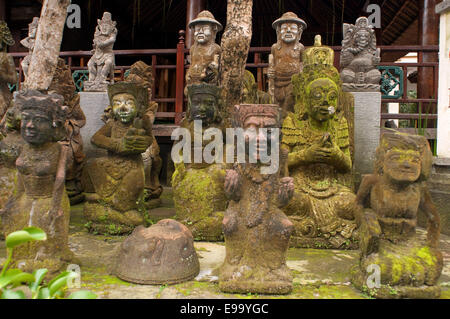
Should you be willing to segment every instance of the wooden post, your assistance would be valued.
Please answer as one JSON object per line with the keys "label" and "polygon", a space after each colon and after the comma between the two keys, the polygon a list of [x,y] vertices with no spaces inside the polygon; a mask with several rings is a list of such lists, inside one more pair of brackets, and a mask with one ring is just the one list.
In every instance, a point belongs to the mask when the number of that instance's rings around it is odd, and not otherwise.
{"label": "wooden post", "polygon": [[183,109],[184,91],[184,75],[185,67],[184,60],[185,56],[184,54],[185,46],[184,39],[185,31],[180,29],[179,34],[179,41],[177,45],[176,81],[176,91],[175,114],[175,124],[179,124],[181,122]]}
{"label": "wooden post", "polygon": [[0,0],[0,20],[6,21],[6,0]]}
{"label": "wooden post", "polygon": [[43,4],[37,32],[36,41],[29,68],[27,77],[25,81],[25,88],[32,89],[46,91],[50,85],[56,68],[67,14],[67,8],[71,1],[69,0],[45,0]]}
{"label": "wooden post", "polygon": [[258,90],[264,90],[263,81],[263,77],[262,68],[258,67],[258,63],[259,65],[261,62],[261,60],[260,53],[255,53],[254,56],[254,62],[257,67],[256,69],[257,73],[256,81],[257,81]]}
{"label": "wooden post", "polygon": [[198,14],[206,8],[205,4],[205,0],[187,0],[186,15],[186,35],[185,40],[186,46],[189,50],[194,41],[193,38],[193,34],[192,30],[188,27],[189,22],[197,17]]}

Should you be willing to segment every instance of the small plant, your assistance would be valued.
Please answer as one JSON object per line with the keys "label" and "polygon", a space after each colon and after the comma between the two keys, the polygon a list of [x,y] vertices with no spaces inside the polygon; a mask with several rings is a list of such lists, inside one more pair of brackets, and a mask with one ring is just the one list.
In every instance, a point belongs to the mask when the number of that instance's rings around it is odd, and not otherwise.
{"label": "small plant", "polygon": [[[8,235],[5,240],[7,251],[7,258],[0,274],[0,299],[26,299],[25,293],[20,290],[12,290],[23,284],[28,284],[32,294],[31,299],[51,299],[64,298],[65,293],[64,290],[67,286],[68,282],[76,278],[78,274],[71,271],[67,271],[63,272],[51,280],[46,287],[41,285],[48,271],[44,268],[35,270],[32,274],[23,272],[19,269],[8,269],[12,259],[14,247],[32,241],[42,241],[47,239],[46,233],[42,229],[35,227],[27,227],[22,230],[14,232]],[[69,295],[67,299],[94,299],[98,296],[89,291],[84,291],[80,290]]]}

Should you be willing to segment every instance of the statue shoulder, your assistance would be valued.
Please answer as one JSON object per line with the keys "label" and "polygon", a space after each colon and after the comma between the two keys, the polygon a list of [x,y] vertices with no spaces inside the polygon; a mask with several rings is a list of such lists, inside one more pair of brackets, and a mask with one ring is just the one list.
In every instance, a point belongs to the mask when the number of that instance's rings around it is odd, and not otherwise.
{"label": "statue shoulder", "polygon": [[305,127],[305,121],[301,121],[297,119],[294,113],[289,113],[285,119],[282,126],[282,143],[291,146],[298,144],[304,144],[307,142],[303,134]]}
{"label": "statue shoulder", "polygon": [[343,116],[339,116],[341,117],[336,117],[333,121],[334,134],[336,139],[337,139],[337,143],[340,148],[344,148],[349,146],[350,145],[349,136],[348,124],[347,119]]}

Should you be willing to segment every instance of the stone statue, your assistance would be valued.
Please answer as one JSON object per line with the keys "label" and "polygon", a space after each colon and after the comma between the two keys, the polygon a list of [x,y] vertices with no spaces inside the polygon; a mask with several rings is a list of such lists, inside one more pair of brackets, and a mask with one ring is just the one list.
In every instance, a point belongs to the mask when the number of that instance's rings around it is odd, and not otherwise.
{"label": "stone statue", "polygon": [[[257,156],[257,162],[253,164],[247,158],[246,163],[239,163],[231,170],[227,170],[225,182],[225,189],[227,196],[231,199],[223,220],[223,228],[225,236],[226,252],[225,263],[220,267],[219,288],[226,292],[274,294],[286,294],[292,290],[292,275],[286,264],[286,255],[291,234],[294,229],[293,224],[280,209],[288,203],[294,192],[293,178],[289,177],[280,178],[279,164],[277,172],[269,175],[262,173],[261,169],[264,165]],[[265,128],[278,129],[281,125],[281,109],[276,105],[258,105],[244,104],[235,107],[235,127],[241,127],[245,130],[252,128],[258,129]],[[279,147],[279,140],[266,146],[267,136],[262,136],[261,132],[255,132],[253,137],[259,147]],[[282,161],[286,158],[287,154],[283,154]]]}
{"label": "stone statue", "polygon": [[271,96],[267,93],[258,89],[257,84],[253,75],[250,71],[246,70],[244,76],[242,95],[243,95],[243,102],[246,104],[271,104],[272,102]]}
{"label": "stone statue", "polygon": [[209,84],[218,85],[219,68],[221,53],[221,47],[215,43],[217,32],[221,31],[223,27],[214,17],[209,11],[203,11],[198,14],[197,19],[191,20],[188,27],[194,30],[194,43],[190,49],[191,65],[186,74],[186,85],[197,84],[204,82]]}
{"label": "stone statue", "polygon": [[[176,219],[186,225],[192,232],[195,240],[219,241],[223,239],[221,223],[227,202],[224,190],[225,164],[205,162],[203,158],[196,164],[194,154],[196,152],[203,154],[204,148],[208,142],[203,139],[201,145],[195,145],[194,138],[196,134],[203,134],[207,128],[216,128],[222,130],[222,119],[220,113],[220,99],[221,91],[219,87],[208,84],[194,84],[187,87],[188,97],[188,107],[186,118],[181,122],[181,127],[188,129],[191,137],[191,153],[192,157],[190,163],[179,162],[175,164],[175,171],[172,177],[173,196],[176,212]],[[202,121],[198,126],[194,123]]]}
{"label": "stone statue", "polygon": [[369,24],[367,17],[359,17],[354,25],[348,24],[344,24],[343,29],[344,38],[342,42],[342,47],[340,63],[341,65],[341,76],[343,83],[344,91],[380,92],[380,86],[381,74],[377,67],[381,61],[380,54],[380,49],[376,49],[376,38],[374,29]]}
{"label": "stone statue", "polygon": [[10,104],[12,98],[10,90],[7,84],[16,84],[18,81],[17,74],[13,58],[7,54],[7,46],[11,46],[15,43],[13,39],[10,31],[5,21],[0,21],[0,118],[4,118],[3,117]]}
{"label": "stone statue", "polygon": [[85,157],[83,150],[83,140],[80,131],[86,122],[86,118],[80,106],[80,98],[76,91],[75,85],[73,81],[71,69],[65,63],[63,59],[58,58],[58,63],[51,83],[49,88],[49,92],[54,92],[64,97],[64,104],[67,108],[65,127],[67,132],[66,137],[61,143],[66,143],[69,147],[71,151],[68,155],[69,156],[66,174],[66,190],[69,196],[70,201],[72,206],[84,200],[83,189],[81,185],[81,178],[84,165]]}
{"label": "stone statue", "polygon": [[164,219],[148,228],[141,226],[137,227],[133,232],[122,244],[117,260],[116,273],[118,277],[126,281],[141,284],[151,284],[155,285],[172,284],[178,283],[190,280],[197,276],[200,269],[198,257],[194,247],[194,243],[192,234],[187,227],[176,221],[169,219]]}
{"label": "stone statue", "polygon": [[284,175],[294,177],[295,191],[293,199],[284,210],[294,224],[296,230],[291,240],[291,244],[300,247],[323,248],[356,248],[355,232],[356,226],[354,219],[354,200],[355,196],[352,191],[352,179],[351,175],[352,163],[349,146],[349,137],[347,121],[339,107],[341,94],[341,84],[338,71],[333,67],[334,53],[332,49],[321,45],[320,37],[317,37],[315,46],[306,50],[303,55],[304,69],[301,74],[293,76],[294,93],[297,100],[295,113],[289,113],[283,124],[282,148],[289,151],[287,165],[284,171]]}
{"label": "stone statue", "polygon": [[[160,156],[160,149],[156,138],[153,139],[152,145],[142,154],[144,163],[145,177],[145,199],[150,208],[159,206],[161,202],[160,197],[163,190],[159,180],[159,175],[162,168],[162,160]],[[148,108],[145,114],[151,119],[151,123],[153,124],[155,120],[157,109],[158,111],[158,103],[152,101],[152,91],[154,80],[152,67],[139,60],[131,66],[129,74],[125,79],[125,81],[139,84],[148,90],[149,99],[148,104]]]}
{"label": "stone statue", "polygon": [[8,109],[0,126],[2,131],[1,133],[4,138],[0,140],[0,209],[4,208],[5,205],[10,196],[12,195],[16,185],[17,173],[16,164],[16,160],[20,154],[24,142],[20,134],[20,112],[17,107],[12,106]]}
{"label": "stone statue", "polygon": [[39,26],[39,19],[38,17],[34,17],[28,28],[28,36],[20,42],[24,47],[28,48],[29,52],[29,54],[23,59],[21,64],[24,76],[27,77],[28,73],[28,69],[30,64],[33,51],[36,39],[38,24]]}
{"label": "stone statue", "polygon": [[104,233],[115,234],[130,233],[136,226],[144,223],[144,217],[146,208],[138,205],[143,199],[145,182],[144,167],[142,159],[142,154],[152,143],[152,123],[144,114],[148,106],[148,93],[146,89],[133,83],[121,82],[108,86],[108,94],[114,118],[110,120],[92,136],[91,144],[108,151],[107,156],[94,159],[88,164],[87,170],[90,182],[86,184],[86,202],[84,208],[85,217],[89,220],[89,228],[94,231]]}
{"label": "stone statue", "polygon": [[294,108],[294,99],[292,90],[291,77],[295,74],[302,72],[302,65],[301,58],[304,47],[300,42],[301,37],[303,32],[307,26],[306,22],[301,19],[294,13],[290,12],[286,12],[278,19],[273,22],[272,27],[277,31],[277,42],[272,46],[271,53],[269,57],[269,67],[268,71],[269,85],[269,92],[276,104],[279,104],[282,109],[283,119],[288,112],[293,112]]}
{"label": "stone statue", "polygon": [[109,83],[107,80],[109,74],[111,78],[111,83],[114,83],[114,75],[115,59],[113,49],[114,44],[116,40],[117,34],[116,22],[112,20],[111,14],[105,11],[101,20],[98,19],[98,24],[94,35],[92,56],[88,63],[89,75],[89,80],[84,82],[84,91],[106,91]]}
{"label": "stone statue", "polygon": [[19,108],[21,113],[21,134],[25,142],[16,163],[18,174],[17,185],[13,195],[9,200],[2,212],[2,222],[5,235],[28,226],[34,226],[43,229],[47,235],[47,241],[29,243],[15,248],[13,257],[16,266],[20,266],[23,271],[31,272],[39,268],[47,268],[51,274],[59,271],[67,262],[71,261],[73,255],[68,246],[68,240],[70,209],[69,199],[65,190],[65,175],[67,155],[70,151],[66,146],[57,142],[64,137],[65,112],[63,108],[63,97],[55,94],[47,95],[34,90],[22,91],[14,97],[15,107]]}
{"label": "stone statue", "polygon": [[[380,288],[368,290],[376,297],[381,298],[440,298],[440,287],[437,283],[443,267],[443,258],[441,253],[438,249],[440,222],[440,217],[433,203],[425,182],[431,173],[432,155],[428,142],[425,137],[394,132],[388,132],[383,135],[379,146],[377,150],[374,174],[365,176],[357,193],[358,219],[361,225],[360,262],[352,281],[360,289],[367,288],[367,278],[376,266],[380,269]],[[427,239],[422,238],[416,233],[417,217],[419,209],[425,214],[428,221]]]}

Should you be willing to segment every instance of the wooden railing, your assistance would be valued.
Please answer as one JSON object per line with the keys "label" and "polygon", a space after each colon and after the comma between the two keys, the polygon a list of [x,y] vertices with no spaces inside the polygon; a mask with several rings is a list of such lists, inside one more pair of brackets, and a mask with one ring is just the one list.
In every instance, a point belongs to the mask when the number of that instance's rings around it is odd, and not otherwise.
{"label": "wooden railing", "polygon": [[[168,126],[168,128],[159,130],[161,135],[170,135],[171,129],[179,124],[183,116],[186,100],[184,96],[185,70],[189,67],[186,58],[189,53],[185,46],[184,39],[184,31],[179,32],[179,41],[175,49],[114,50],[116,57],[124,56],[129,57],[144,58],[151,61],[151,65],[154,71],[155,79],[153,90],[153,100],[167,106],[160,109],[156,114],[156,119]],[[249,53],[247,68],[255,72],[258,89],[267,91],[267,76],[265,72],[268,66],[268,56],[270,52],[270,47],[251,47]],[[78,70],[87,70],[87,61],[92,55],[91,51],[65,51],[60,54],[73,71]],[[381,63],[382,66],[393,66],[402,67],[404,74],[403,83],[406,88],[407,80],[407,68],[413,67],[422,68],[428,67],[434,70],[435,83],[434,92],[437,97],[438,69],[439,62],[427,63]],[[175,76],[175,87],[165,96],[156,96],[156,88],[158,75],[163,69]],[[382,122],[392,119],[414,120],[418,123],[422,119],[432,120],[437,118],[437,114],[426,114],[422,112],[402,114],[381,113]],[[380,46],[382,52],[397,51],[406,52],[438,52],[439,46]],[[437,103],[437,98],[428,99],[410,99],[405,88],[402,98],[396,99],[383,99],[381,103],[414,103],[419,104],[419,111],[423,103]],[[23,80],[23,74],[20,63],[27,53],[10,53],[15,59],[21,83]],[[117,65],[115,74],[118,79],[123,79],[126,71],[131,67],[128,65]],[[339,63],[341,47],[335,45],[335,65],[339,70]],[[430,126],[427,130],[427,136],[431,139],[436,139],[435,128]],[[164,57],[176,64],[158,64],[158,57]]]}

